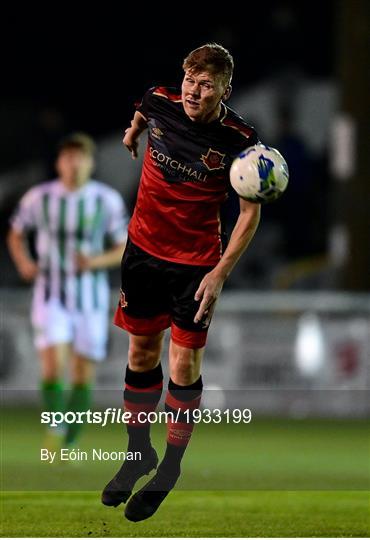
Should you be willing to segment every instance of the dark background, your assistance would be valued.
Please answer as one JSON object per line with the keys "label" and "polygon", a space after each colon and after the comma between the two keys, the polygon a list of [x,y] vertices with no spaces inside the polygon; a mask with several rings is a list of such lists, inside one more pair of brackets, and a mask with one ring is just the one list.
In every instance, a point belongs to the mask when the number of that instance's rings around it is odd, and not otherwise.
{"label": "dark background", "polygon": [[[0,233],[5,236],[10,214],[20,196],[30,184],[46,180],[52,176],[56,142],[72,131],[87,131],[100,142],[121,132],[129,125],[134,106],[148,87],[159,84],[173,86],[181,83],[183,59],[191,50],[209,41],[219,42],[230,50],[235,59],[234,94],[277,80],[283,81],[286,111],[280,111],[281,132],[279,141],[271,141],[286,157],[290,171],[290,184],[286,193],[276,205],[267,205],[263,211],[263,220],[245,266],[238,266],[239,278],[233,272],[234,286],[265,288],[288,288],[294,285],[284,276],[295,276],[296,268],[289,265],[298,263],[303,279],[293,279],[295,288],[343,288],[361,290],[368,289],[369,251],[364,249],[368,231],[369,185],[367,172],[370,168],[368,146],[369,121],[368,104],[369,63],[367,55],[370,18],[370,4],[364,0],[329,0],[308,2],[278,1],[229,3],[223,5],[156,3],[149,6],[139,3],[134,5],[108,3],[94,7],[86,3],[61,3],[44,6],[34,5],[6,4],[2,14],[0,45],[2,54],[0,96]],[[330,172],[330,137],[315,155],[292,128],[294,85],[297,80],[302,84],[324,84],[336,90],[339,100],[337,112],[348,114],[356,128],[356,164],[348,184],[337,182]],[[32,162],[45,162],[45,178],[24,178],[23,172],[11,174]],[[11,270],[11,264],[4,248],[6,264]],[[318,134],[313,130],[309,137],[315,138]],[[256,124],[262,140],[264,135]]]}
{"label": "dark background", "polygon": [[202,7],[199,2],[192,6],[157,4],[149,8],[139,4],[134,8],[126,5],[87,7],[78,9],[78,5],[58,4],[38,10],[21,7],[4,17],[1,49],[3,53],[1,96],[1,129],[0,160],[2,170],[22,160],[41,156],[48,151],[61,133],[73,130],[86,130],[94,136],[99,136],[117,129],[123,129],[129,123],[134,102],[139,99],[147,87],[157,84],[178,85],[182,77],[182,61],[189,51],[208,41],[218,41],[231,50],[235,60],[234,88],[254,83],[285,68],[298,67],[302,73],[314,78],[326,78],[334,72],[333,43],[333,2],[314,3],[278,2],[250,3],[233,10],[233,3],[223,7]]}

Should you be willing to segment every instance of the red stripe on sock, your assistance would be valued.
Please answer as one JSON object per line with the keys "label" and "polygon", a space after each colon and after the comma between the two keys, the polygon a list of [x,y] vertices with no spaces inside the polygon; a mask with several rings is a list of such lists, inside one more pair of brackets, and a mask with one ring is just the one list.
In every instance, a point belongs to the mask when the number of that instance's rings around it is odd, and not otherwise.
{"label": "red stripe on sock", "polygon": [[181,401],[177,399],[168,391],[166,395],[166,398],[165,403],[168,405],[172,408],[176,410],[180,409],[181,411],[198,409],[199,405],[200,405],[201,395],[198,397],[190,401]]}
{"label": "red stripe on sock", "polygon": [[[132,417],[127,421],[127,425],[134,426],[139,428],[148,425],[146,418],[147,413],[154,412],[157,406],[157,403],[135,403],[125,400],[124,403],[124,412],[130,412]],[[139,416],[142,411],[145,415],[144,414]]]}
{"label": "red stripe on sock", "polygon": [[132,386],[126,383],[125,384],[125,388],[131,391],[133,391],[139,393],[147,393],[152,392],[156,390],[162,390],[163,386],[163,382],[161,382],[146,388],[140,388]]}
{"label": "red stripe on sock", "polygon": [[124,403],[124,410],[127,411],[131,412],[135,412],[135,413],[143,411],[144,412],[150,412],[155,411],[156,407],[157,407],[157,403],[135,403],[125,400]]}

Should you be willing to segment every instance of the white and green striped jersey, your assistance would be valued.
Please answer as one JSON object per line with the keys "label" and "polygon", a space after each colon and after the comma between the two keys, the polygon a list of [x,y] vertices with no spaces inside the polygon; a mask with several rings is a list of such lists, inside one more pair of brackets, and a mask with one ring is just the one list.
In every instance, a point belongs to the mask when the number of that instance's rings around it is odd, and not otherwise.
{"label": "white and green striped jersey", "polygon": [[87,311],[94,309],[108,309],[109,297],[107,274],[104,270],[78,272],[76,268],[76,254],[81,253],[88,256],[100,253],[105,249],[106,240],[114,245],[125,241],[127,234],[127,226],[128,216],[123,200],[117,191],[99,181],[91,180],[79,189],[74,191],[67,190],[59,179],[32,187],[22,198],[11,219],[11,226],[19,232],[34,230],[36,234],[36,249],[40,271],[35,283],[34,302],[43,302],[56,297],[69,309]]}

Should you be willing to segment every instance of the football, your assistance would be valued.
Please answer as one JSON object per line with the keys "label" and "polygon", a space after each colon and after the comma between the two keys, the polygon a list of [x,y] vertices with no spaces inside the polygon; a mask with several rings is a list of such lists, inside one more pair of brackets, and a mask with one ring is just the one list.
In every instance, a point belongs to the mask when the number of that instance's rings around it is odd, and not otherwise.
{"label": "football", "polygon": [[232,186],[240,197],[251,202],[262,203],[266,203],[274,201],[280,197],[287,187],[289,176],[288,166],[282,155],[275,149],[262,144],[258,144],[248,148],[239,154],[233,161],[230,171],[230,181]]}

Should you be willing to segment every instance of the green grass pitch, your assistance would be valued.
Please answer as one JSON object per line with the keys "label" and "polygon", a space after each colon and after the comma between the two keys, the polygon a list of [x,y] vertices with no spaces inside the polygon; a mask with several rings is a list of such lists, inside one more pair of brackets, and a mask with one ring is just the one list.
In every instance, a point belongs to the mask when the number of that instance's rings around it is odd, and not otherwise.
{"label": "green grass pitch", "polygon": [[[182,479],[177,488],[164,502],[154,517],[134,525],[123,517],[123,506],[108,509],[100,503],[100,491],[120,466],[118,462],[98,462],[90,460],[77,463],[59,463],[49,464],[40,462],[40,448],[43,434],[38,411],[3,410],[1,429],[2,451],[2,494],[1,498],[2,536],[19,537],[246,537],[308,537],[313,536],[334,537],[349,536],[366,537],[370,535],[369,488],[370,469],[368,423],[364,420],[308,420],[254,419],[250,425],[198,425],[184,461]],[[106,428],[89,425],[84,431],[80,447],[90,453],[92,448],[101,448],[108,451],[125,449],[123,427],[116,425]],[[162,457],[164,449],[165,426],[153,426],[153,442]]]}

